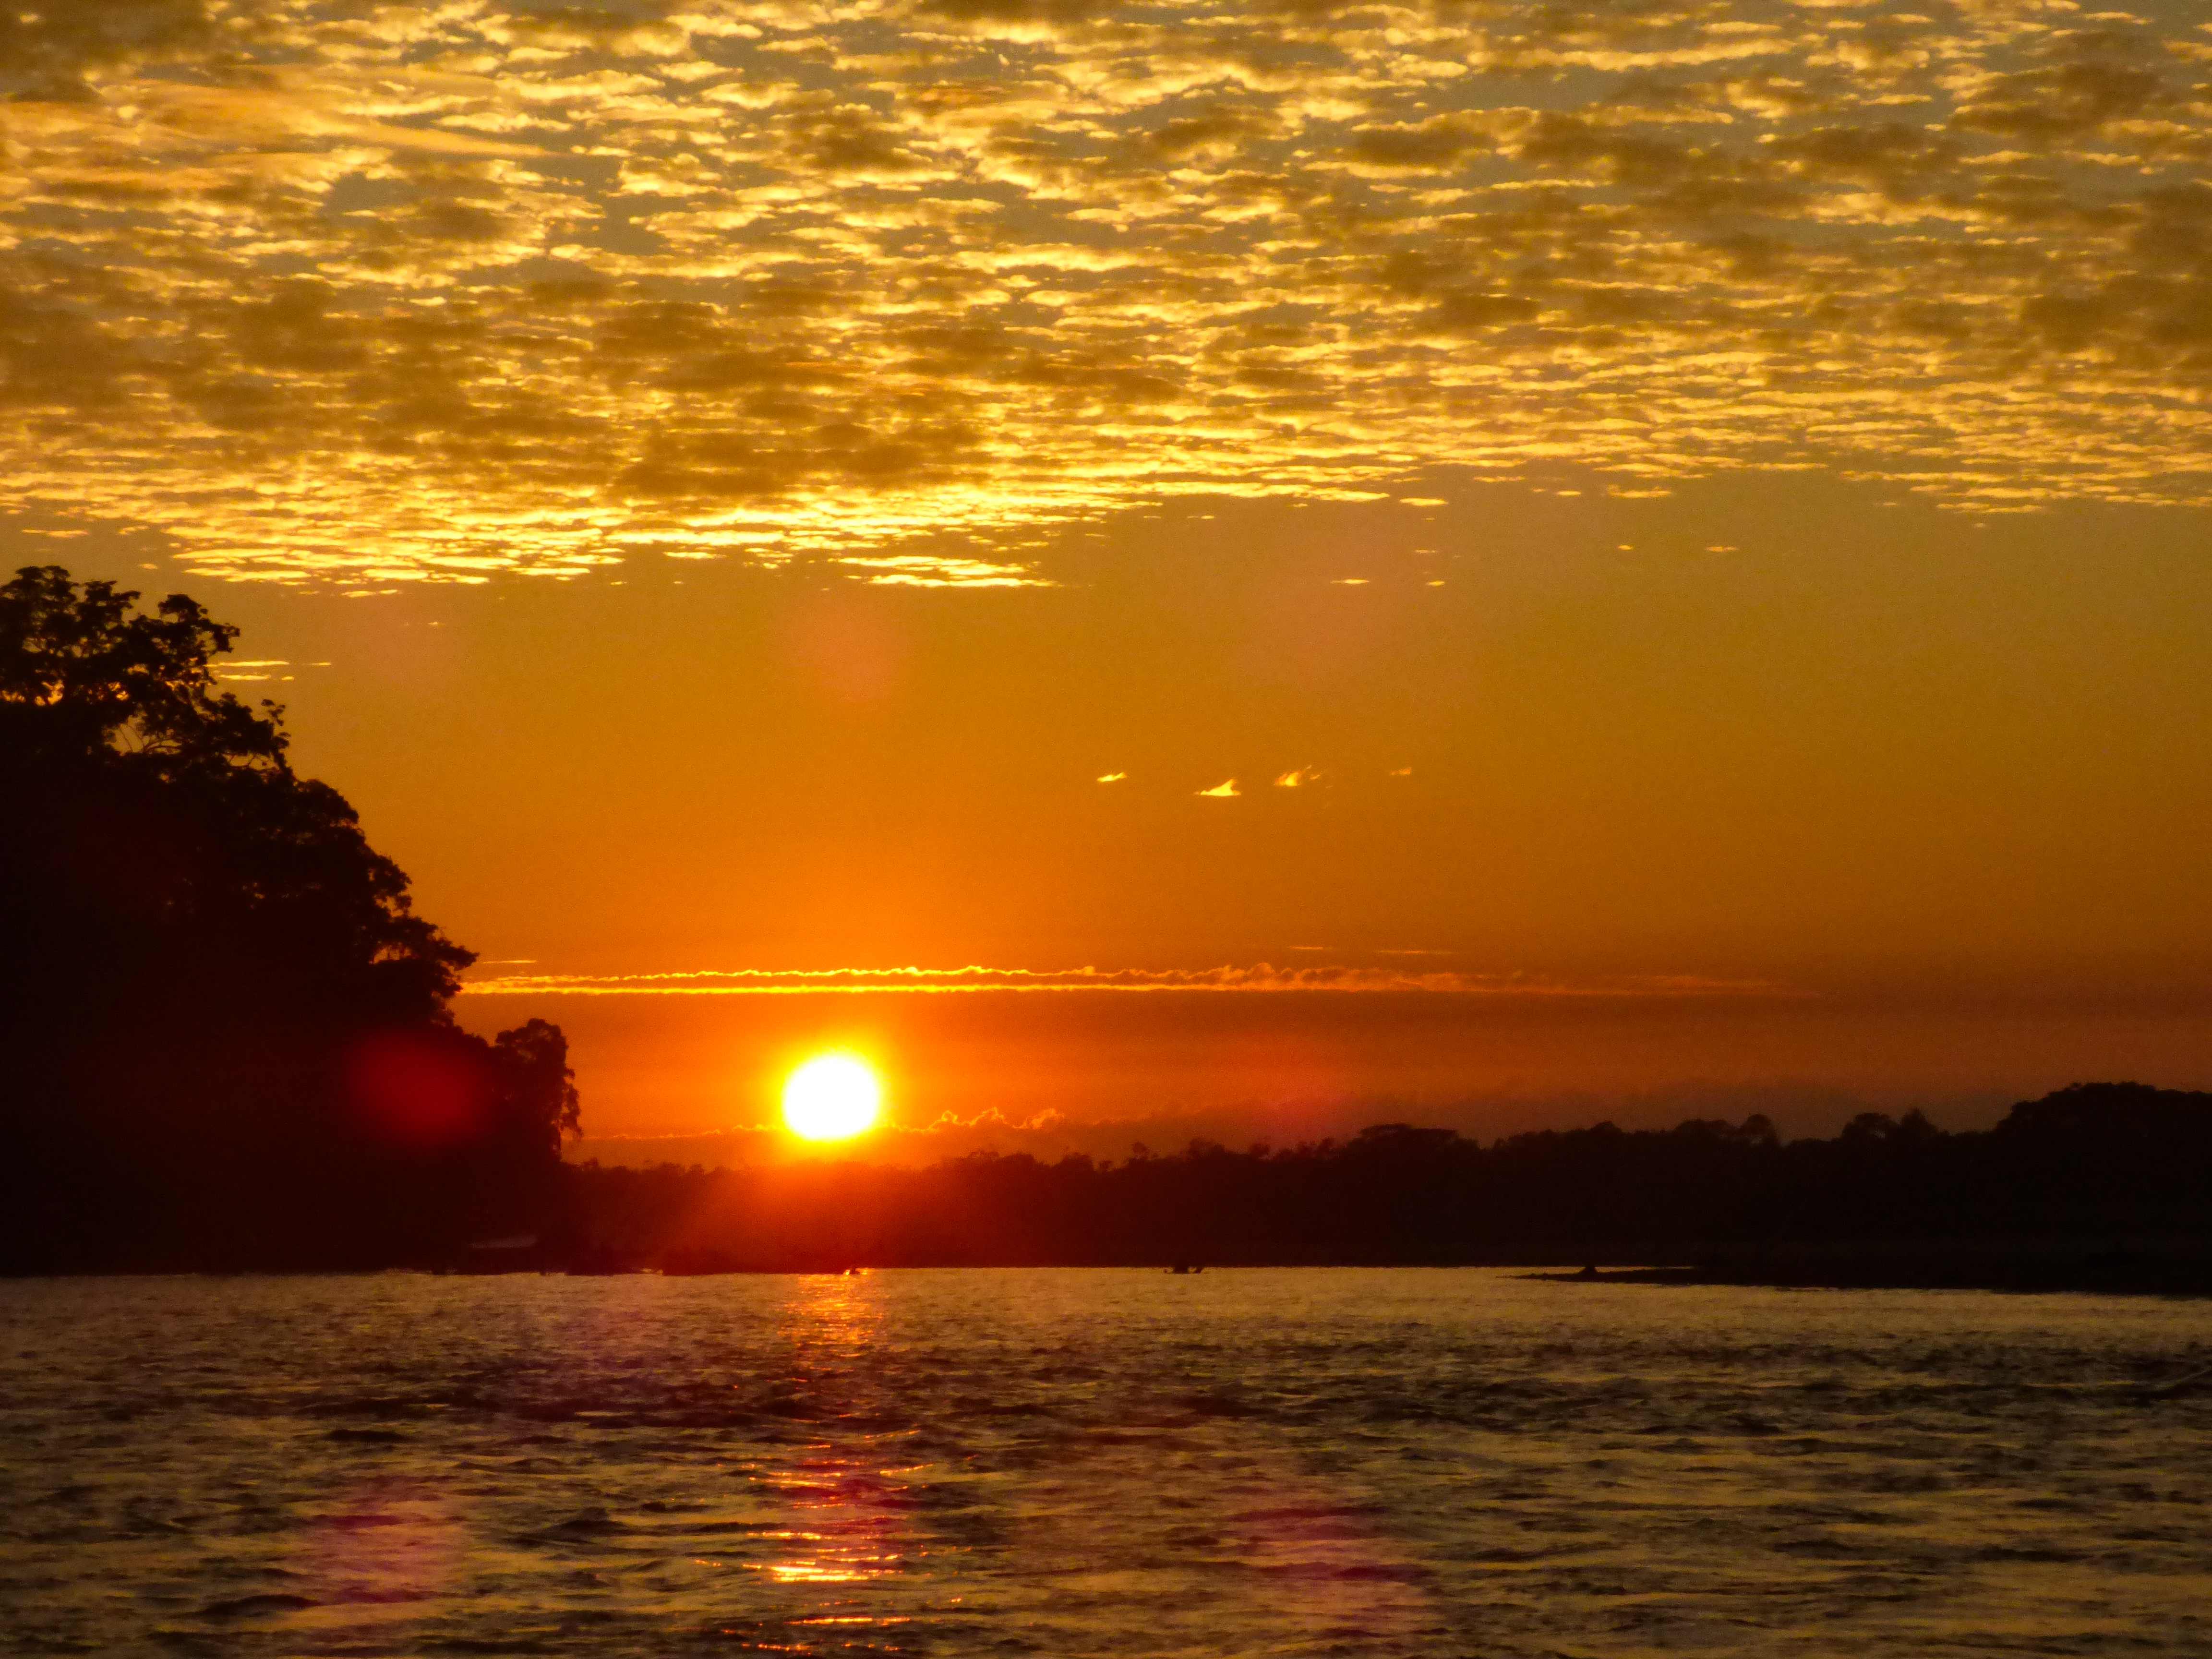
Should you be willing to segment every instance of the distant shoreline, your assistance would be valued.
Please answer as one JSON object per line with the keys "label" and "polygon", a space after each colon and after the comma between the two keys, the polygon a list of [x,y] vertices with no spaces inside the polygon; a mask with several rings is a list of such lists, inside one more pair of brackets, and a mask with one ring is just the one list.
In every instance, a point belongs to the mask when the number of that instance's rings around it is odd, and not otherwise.
{"label": "distant shoreline", "polygon": [[[1236,1262],[1207,1264],[1188,1276],[1267,1271],[1483,1271],[1508,1275],[1520,1281],[1565,1285],[1839,1291],[1929,1291],[2033,1295],[2068,1294],[2212,1299],[2212,1257],[2200,1250],[2193,1254],[2091,1253],[2069,1261],[1978,1259],[1929,1255],[1902,1258],[1895,1252],[1829,1252],[1763,1267],[1747,1263],[1540,1268],[1528,1262]],[[1173,1268],[1151,1262],[1023,1262],[821,1265],[805,1262],[548,1262],[489,1266],[314,1267],[284,1268],[130,1267],[84,1271],[0,1273],[0,1283],[82,1278],[264,1278],[372,1277],[387,1274],[474,1279],[526,1277],[621,1278],[851,1277],[889,1272],[1106,1272],[1175,1274]]]}
{"label": "distant shoreline", "polygon": [[1724,1257],[1692,1265],[1596,1267],[1523,1273],[1525,1279],[1556,1284],[1677,1286],[1731,1286],[1771,1289],[1972,1291],[2024,1294],[2079,1293],[2212,1298],[2212,1249],[2201,1240],[2175,1243],[2066,1250],[2045,1241],[2027,1249],[1964,1241],[1942,1248],[1832,1246],[1759,1258]]}
{"label": "distant shoreline", "polygon": [[[1865,1114],[1831,1140],[1784,1141],[1769,1121],[1692,1120],[1668,1131],[1625,1131],[1609,1124],[1476,1142],[1448,1129],[1374,1124],[1351,1139],[1236,1151],[1202,1140],[1164,1156],[1138,1146],[1123,1162],[980,1154],[915,1169],[830,1159],[738,1170],[554,1164],[551,1113],[535,1115],[534,1164],[446,1168],[433,1159],[395,1162],[351,1212],[313,1208],[314,1198],[351,1182],[309,1158],[243,1181],[223,1170],[155,1182],[152,1219],[118,1199],[155,1180],[92,1186],[76,1212],[15,1213],[0,1269],[39,1271],[413,1267],[465,1273],[717,1273],[946,1267],[1474,1266],[1666,1283],[2212,1296],[2212,1096],[2101,1083],[2016,1104],[1995,1130],[1948,1133],[1916,1112],[1900,1120]],[[185,1227],[222,1194],[257,1226]],[[557,1029],[532,1022],[550,1045],[563,1047]]]}

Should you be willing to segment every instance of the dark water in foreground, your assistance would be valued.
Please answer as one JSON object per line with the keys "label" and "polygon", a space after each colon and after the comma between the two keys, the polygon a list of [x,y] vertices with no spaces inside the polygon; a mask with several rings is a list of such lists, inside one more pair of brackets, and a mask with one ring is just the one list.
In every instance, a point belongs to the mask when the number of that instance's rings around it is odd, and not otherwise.
{"label": "dark water in foreground", "polygon": [[1092,1655],[2201,1654],[2212,1652],[2212,1389],[2156,1387],[2212,1364],[2212,1304],[1943,1292],[1809,1292],[1534,1284],[1497,1271],[917,1272],[834,1278],[132,1279],[0,1283],[0,1651],[133,1655],[917,1653]]}

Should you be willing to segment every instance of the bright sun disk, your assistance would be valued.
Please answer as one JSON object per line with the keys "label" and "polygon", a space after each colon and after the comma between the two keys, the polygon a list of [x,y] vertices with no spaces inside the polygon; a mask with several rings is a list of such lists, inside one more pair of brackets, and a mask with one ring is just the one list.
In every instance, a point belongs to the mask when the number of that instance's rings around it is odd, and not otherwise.
{"label": "bright sun disk", "polygon": [[848,1054],[819,1055],[798,1067],[787,1080],[782,1097],[783,1116],[788,1129],[802,1139],[818,1141],[841,1140],[860,1134],[873,1126],[880,1110],[881,1087],[874,1072],[865,1061]]}

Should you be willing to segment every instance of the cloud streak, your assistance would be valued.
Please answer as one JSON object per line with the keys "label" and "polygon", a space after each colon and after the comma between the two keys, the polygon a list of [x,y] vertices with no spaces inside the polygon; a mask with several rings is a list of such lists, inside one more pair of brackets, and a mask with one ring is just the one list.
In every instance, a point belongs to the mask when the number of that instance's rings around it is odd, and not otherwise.
{"label": "cloud streak", "polygon": [[1645,975],[1577,981],[1526,975],[1322,965],[1288,968],[1263,964],[1188,969],[1103,969],[1089,967],[1057,970],[984,968],[700,970],[628,975],[505,975],[469,981],[464,995],[613,995],[683,996],[1002,993],[1241,993],[1419,994],[1456,996],[1654,998],[1790,995],[1788,989],[1768,981],[1683,975]]}
{"label": "cloud streak", "polygon": [[[356,585],[574,573],[637,555],[850,557],[872,581],[999,585],[1026,580],[1025,550],[1053,523],[1196,490],[1365,500],[1439,467],[1493,478],[1569,463],[1615,473],[1626,494],[1724,469],[1834,467],[1988,512],[2073,500],[2205,502],[2212,344],[2212,34],[2182,0],[2093,15],[2056,0],[1954,0],[1907,13],[1844,0],[1629,0],[1598,9],[1462,0],[1422,4],[920,3],[623,4],[542,12],[494,0],[377,8],[308,0],[115,0],[23,14],[0,31],[9,162],[0,185],[0,422],[8,499],[163,526],[204,572]],[[970,544],[957,557],[922,549],[950,532]]]}

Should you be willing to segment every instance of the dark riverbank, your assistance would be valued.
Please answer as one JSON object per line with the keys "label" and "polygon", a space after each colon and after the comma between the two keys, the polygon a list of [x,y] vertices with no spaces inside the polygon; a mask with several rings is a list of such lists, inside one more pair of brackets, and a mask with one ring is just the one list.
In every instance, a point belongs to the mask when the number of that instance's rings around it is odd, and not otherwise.
{"label": "dark riverbank", "polygon": [[1899,1120],[1868,1114],[1831,1139],[1784,1141],[1767,1121],[1691,1121],[1669,1130],[1629,1132],[1608,1124],[1478,1142],[1446,1130],[1381,1124],[1347,1141],[1237,1151],[1202,1142],[1164,1157],[1139,1147],[1122,1162],[979,1156],[914,1169],[828,1161],[734,1170],[580,1167],[573,1170],[573,1224],[595,1261],[684,1274],[870,1267],[1465,1266],[1536,1268],[1590,1262],[1692,1268],[1707,1282],[2205,1292],[2212,1285],[2212,1097],[2128,1085],[2088,1085],[2020,1104],[1990,1132],[1948,1133],[1917,1113]]}
{"label": "dark riverbank", "polygon": [[[254,1168],[228,1173],[228,1186],[179,1188],[174,1213],[205,1211],[213,1191],[235,1195],[225,1228],[150,1225],[151,1204],[88,1245],[19,1210],[0,1272],[320,1271],[409,1266],[465,1273],[834,1273],[854,1267],[1659,1267],[1711,1283],[2212,1295],[2212,1096],[2093,1084],[2020,1104],[1990,1132],[1948,1133],[1920,1115],[1860,1117],[1833,1139],[1784,1141],[1766,1121],[1691,1121],[1669,1130],[1628,1132],[1608,1124],[1479,1142],[1445,1130],[1381,1124],[1349,1140],[1238,1152],[1202,1142],[1164,1157],[1138,1146],[1126,1161],[975,1156],[918,1169],[824,1159],[735,1170],[552,1164],[546,1137],[541,1182],[513,1203],[483,1203],[503,1190],[451,1156],[425,1158],[435,1182],[311,1165],[289,1181]],[[331,1200],[343,1193],[383,1194],[373,1228]]]}
{"label": "dark riverbank", "polygon": [[1858,1242],[1717,1254],[1696,1262],[1659,1266],[1595,1267],[1530,1273],[1532,1279],[1573,1285],[1732,1285],[1814,1289],[1982,1291],[2023,1293],[2076,1293],[2212,1297],[2212,1242],[2200,1237],[2105,1242],[2063,1239]]}

